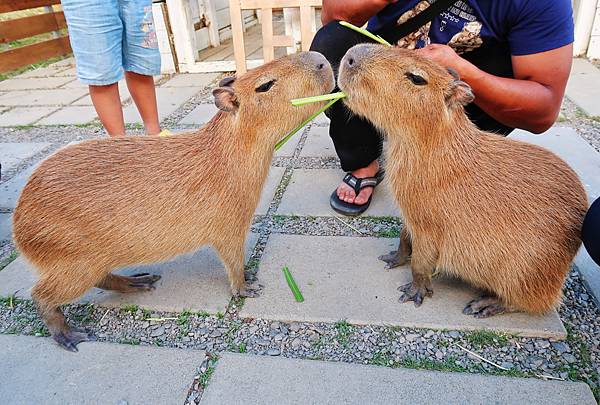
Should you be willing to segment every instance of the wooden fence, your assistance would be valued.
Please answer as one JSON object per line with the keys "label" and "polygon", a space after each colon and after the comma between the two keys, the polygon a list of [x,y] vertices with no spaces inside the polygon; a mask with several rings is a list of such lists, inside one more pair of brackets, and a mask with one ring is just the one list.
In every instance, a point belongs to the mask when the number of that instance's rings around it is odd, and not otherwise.
{"label": "wooden fence", "polygon": [[41,14],[4,21],[0,21],[0,44],[8,43],[46,33],[53,33],[53,38],[32,44],[13,48],[0,53],[0,73],[13,70],[54,57],[71,53],[71,49],[68,35],[60,36],[58,31],[67,27],[63,11],[54,11],[50,6],[60,4],[60,0],[0,0],[0,13],[4,13],[42,7],[48,7],[48,12]]}

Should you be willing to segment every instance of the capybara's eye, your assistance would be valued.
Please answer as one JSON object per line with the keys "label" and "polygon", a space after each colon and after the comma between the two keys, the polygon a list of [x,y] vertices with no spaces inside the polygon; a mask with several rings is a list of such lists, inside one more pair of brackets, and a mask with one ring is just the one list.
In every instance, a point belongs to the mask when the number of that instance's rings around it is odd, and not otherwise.
{"label": "capybara's eye", "polygon": [[257,92],[265,92],[271,89],[271,88],[274,84],[277,81],[275,80],[271,80],[259,86],[254,90]]}
{"label": "capybara's eye", "polygon": [[427,80],[421,76],[418,75],[413,73],[408,72],[407,71],[406,76],[413,84],[418,85],[424,85],[428,84]]}

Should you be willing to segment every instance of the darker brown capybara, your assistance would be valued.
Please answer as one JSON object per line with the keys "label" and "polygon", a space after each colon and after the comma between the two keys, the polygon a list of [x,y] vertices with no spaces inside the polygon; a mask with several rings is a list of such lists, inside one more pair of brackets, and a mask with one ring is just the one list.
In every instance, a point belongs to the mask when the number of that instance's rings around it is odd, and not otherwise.
{"label": "darker brown capybara", "polygon": [[168,137],[139,137],[92,140],[64,148],[44,161],[31,176],[20,197],[14,216],[14,238],[19,250],[39,270],[39,278],[32,291],[32,296],[42,317],[54,339],[67,350],[76,351],[77,343],[91,339],[86,332],[72,330],[67,324],[59,306],[75,299],[94,286],[121,292],[132,292],[152,289],[159,276],[145,274],[129,277],[112,274],[113,270],[130,265],[162,261],[209,244],[215,248],[225,264],[233,294],[248,297],[257,296],[257,290],[246,284],[244,276],[244,243],[270,165],[276,141],[318,109],[320,105],[310,105],[298,108],[290,105],[290,99],[327,93],[334,88],[334,78],[330,65],[321,54],[308,52],[279,59],[236,78],[224,79],[213,92],[219,112],[203,127],[197,131]]}
{"label": "darker brown capybara", "polygon": [[556,155],[538,146],[480,131],[466,116],[463,107],[474,99],[470,87],[437,64],[422,57],[413,51],[366,44],[350,48],[341,63],[338,81],[340,88],[347,93],[346,103],[353,112],[372,121],[388,140],[385,162],[387,175],[405,223],[398,250],[380,258],[393,267],[407,263],[410,257],[413,281],[402,289],[401,302],[412,301],[419,307],[425,297],[432,294],[431,276],[434,269],[456,276],[487,292],[484,296],[468,303],[463,313],[484,317],[507,311],[522,311],[537,314],[547,311],[559,303],[563,283],[580,244],[580,231],[588,203],[582,184],[572,169]]}

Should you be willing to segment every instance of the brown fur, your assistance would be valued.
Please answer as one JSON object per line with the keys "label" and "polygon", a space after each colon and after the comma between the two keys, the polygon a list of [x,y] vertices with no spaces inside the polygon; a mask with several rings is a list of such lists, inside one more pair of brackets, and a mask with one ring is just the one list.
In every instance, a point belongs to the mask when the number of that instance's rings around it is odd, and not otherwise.
{"label": "brown fur", "polygon": [[[209,244],[216,248],[225,265],[233,294],[245,294],[244,265],[244,244],[264,181],[268,173],[275,143],[320,106],[291,107],[289,99],[330,92],[334,84],[333,74],[326,60],[317,53],[305,53],[283,58],[251,71],[214,91],[217,104],[223,109],[207,124],[197,131],[168,137],[139,137],[92,140],[64,148],[43,162],[30,178],[21,195],[14,216],[14,238],[19,250],[39,271],[39,279],[31,293],[53,335],[69,331],[63,319],[54,320],[58,305],[70,302],[94,286],[125,291],[137,281],[110,275],[112,270],[130,265],[162,261]],[[267,92],[256,92],[257,86],[274,79],[276,83]],[[139,287],[151,287],[153,280],[142,277]]]}
{"label": "brown fur", "polygon": [[[372,45],[359,45],[349,50],[341,64],[338,83],[348,95],[346,102],[350,109],[373,122],[387,138],[386,173],[400,208],[412,245],[413,289],[421,290],[421,301],[430,289],[431,270],[437,268],[496,295],[505,309],[542,313],[556,306],[561,298],[561,289],[571,263],[580,245],[580,229],[588,204],[583,186],[574,171],[556,155],[540,147],[478,130],[465,115],[463,106],[473,99],[470,88],[438,65],[411,51]],[[416,74],[428,81],[425,85],[415,85],[406,74]],[[398,262],[407,261],[405,248],[404,257],[398,257]]]}

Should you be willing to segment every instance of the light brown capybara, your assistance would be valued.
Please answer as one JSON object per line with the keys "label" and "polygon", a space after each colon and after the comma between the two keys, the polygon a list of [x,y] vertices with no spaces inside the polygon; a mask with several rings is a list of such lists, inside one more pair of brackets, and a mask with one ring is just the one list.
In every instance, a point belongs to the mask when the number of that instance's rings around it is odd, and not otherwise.
{"label": "light brown capybara", "polygon": [[19,250],[39,270],[39,278],[32,291],[32,296],[53,338],[64,348],[75,352],[78,343],[92,338],[86,332],[72,330],[67,324],[59,306],[75,299],[94,286],[126,293],[152,289],[159,276],[145,274],[129,277],[111,274],[112,270],[130,265],[162,261],[209,244],[215,248],[225,265],[233,294],[248,297],[257,296],[257,289],[246,284],[244,274],[244,244],[270,164],[276,142],[321,106],[310,105],[299,108],[290,105],[289,99],[317,95],[331,91],[335,84],[331,66],[320,53],[306,52],[276,60],[236,78],[225,78],[213,92],[219,112],[202,128],[194,132],[167,137],[138,137],[92,140],[64,148],[44,161],[31,176],[21,195],[14,213],[14,239]]}
{"label": "light brown capybara", "polygon": [[478,317],[485,317],[508,311],[522,311],[538,314],[555,307],[560,302],[562,286],[580,244],[580,231],[588,203],[582,184],[571,168],[556,155],[540,147],[478,130],[465,114],[464,105],[474,100],[470,87],[451,72],[411,51],[367,44],[351,48],[341,62],[338,80],[339,87],[347,94],[346,103],[353,112],[368,119],[377,126],[388,140],[385,161],[386,174],[402,214],[405,225],[398,250],[380,258],[393,267],[407,263],[410,257],[413,281],[402,288],[401,302],[412,301],[419,307],[425,296],[432,295],[431,278],[434,268],[460,278],[485,291],[484,296],[468,303],[463,312]]}

